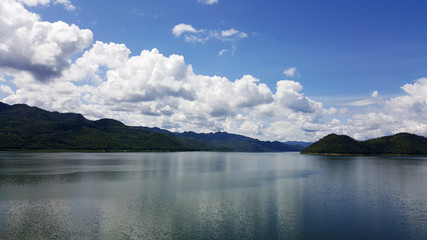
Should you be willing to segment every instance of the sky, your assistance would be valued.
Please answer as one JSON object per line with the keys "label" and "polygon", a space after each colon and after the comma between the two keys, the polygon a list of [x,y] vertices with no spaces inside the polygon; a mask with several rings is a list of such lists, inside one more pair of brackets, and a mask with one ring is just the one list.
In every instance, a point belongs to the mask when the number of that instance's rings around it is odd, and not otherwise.
{"label": "sky", "polygon": [[23,103],[52,111],[81,113],[89,119],[112,118],[133,126],[158,127],[178,132],[188,131],[209,132],[224,131],[272,141],[315,141],[329,133],[346,134],[360,140],[403,132],[408,132],[427,136],[427,14],[427,2],[423,0],[399,1],[368,0],[354,1],[330,0],[321,1],[297,0],[266,1],[246,0],[126,0],[122,1],[102,0],[0,0],[0,101],[10,104]]}

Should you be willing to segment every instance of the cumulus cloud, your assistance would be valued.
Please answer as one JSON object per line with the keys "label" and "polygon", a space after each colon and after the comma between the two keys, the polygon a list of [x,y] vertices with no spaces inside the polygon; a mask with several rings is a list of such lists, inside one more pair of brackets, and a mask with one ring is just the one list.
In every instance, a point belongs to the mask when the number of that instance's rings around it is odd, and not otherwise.
{"label": "cumulus cloud", "polygon": [[[420,78],[412,84],[406,84],[401,88],[405,91],[405,95],[394,97],[384,101],[383,104],[383,108],[375,109],[368,109],[363,113],[354,114],[345,124],[345,130],[351,135],[359,139],[364,139],[403,132],[409,132],[422,135],[427,136],[427,78]],[[375,91],[372,97],[378,97]]]}
{"label": "cumulus cloud", "polygon": [[[412,84],[405,84],[402,88],[406,94],[385,100],[379,95],[378,91],[373,91],[370,98],[360,99],[345,104],[359,107],[365,107],[342,120],[334,118],[330,121],[320,121],[321,118],[327,115],[346,114],[346,111],[338,110],[334,108],[325,109],[322,103],[314,101],[304,96],[299,92],[303,89],[299,83],[292,81],[279,81],[277,85],[277,91],[275,95],[275,101],[271,104],[264,105],[258,109],[260,113],[271,116],[271,122],[267,125],[263,131],[265,135],[271,136],[272,139],[279,139],[285,136],[299,136],[300,139],[317,139],[329,133],[335,132],[341,134],[346,134],[361,140],[387,135],[395,134],[401,132],[408,132],[417,134],[427,136],[427,78],[420,78]],[[369,106],[373,104],[380,104],[376,109]],[[278,103],[282,107],[277,107]],[[293,109],[290,113],[289,109]],[[281,115],[281,119],[277,118]]]}
{"label": "cumulus cloud", "polygon": [[183,35],[186,42],[205,42],[210,39],[216,39],[225,42],[235,42],[241,39],[249,37],[248,35],[233,28],[225,30],[219,30],[197,29],[191,25],[182,23],[173,27],[172,32],[175,37],[179,37]]}
{"label": "cumulus cloud", "polygon": [[134,56],[125,60],[125,64],[107,71],[107,80],[101,84],[94,92],[94,101],[106,104],[112,104],[116,102],[145,102],[177,97],[190,100],[194,98],[194,94],[187,80],[192,71],[191,66],[185,65],[183,56],[173,55],[168,58],[159,53],[156,48],[151,51],[143,50],[139,56]]}
{"label": "cumulus cloud", "polygon": [[386,102],[386,106],[385,107],[388,112],[396,118],[401,119],[408,119],[421,120],[427,122],[427,78],[422,78],[417,80],[414,84],[405,84],[402,88],[406,93],[406,95],[393,98]]}
{"label": "cumulus cloud", "polygon": [[72,66],[63,73],[63,79],[74,81],[88,81],[93,83],[96,85],[100,85],[105,78],[106,71],[103,71],[103,67],[110,69],[117,68],[125,64],[130,54],[130,50],[126,48],[125,44],[121,44],[109,43],[109,44],[98,41],[92,45],[92,48],[87,51],[71,65]]}
{"label": "cumulus cloud", "polygon": [[296,71],[297,71],[296,67],[292,67],[287,69],[284,71],[284,74],[289,77],[294,77],[296,75]]}
{"label": "cumulus cloud", "polygon": [[172,33],[177,37],[184,33],[195,33],[200,32],[190,25],[181,23],[181,24],[176,25],[172,30]]}
{"label": "cumulus cloud", "polygon": [[219,0],[196,0],[199,2],[204,4],[211,5],[217,3],[218,3]]}
{"label": "cumulus cloud", "polygon": [[413,98],[414,98],[426,101],[425,100],[427,99],[427,78],[420,78],[413,84],[405,84],[402,88],[403,90]]}
{"label": "cumulus cloud", "polygon": [[286,107],[299,112],[308,113],[313,113],[323,108],[323,105],[320,103],[312,100],[300,93],[303,88],[301,84],[297,82],[288,80],[282,80],[277,83],[277,88],[276,99],[279,104]]}
{"label": "cumulus cloud", "polygon": [[[52,23],[41,21],[39,16],[26,10],[20,3],[12,0],[4,0],[0,5],[0,68],[8,68],[20,71],[26,71],[32,74],[35,79],[42,81],[46,81],[61,75],[63,70],[69,67],[69,60],[72,55],[79,52],[88,46],[92,40],[92,32],[89,30],[82,30],[75,25],[69,25],[61,21]],[[26,1],[27,4],[35,4],[44,3],[43,1]]]}

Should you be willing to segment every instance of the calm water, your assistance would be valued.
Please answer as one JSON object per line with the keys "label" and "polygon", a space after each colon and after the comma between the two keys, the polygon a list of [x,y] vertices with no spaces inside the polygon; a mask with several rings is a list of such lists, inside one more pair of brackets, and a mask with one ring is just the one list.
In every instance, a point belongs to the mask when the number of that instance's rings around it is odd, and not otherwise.
{"label": "calm water", "polygon": [[427,239],[427,158],[377,157],[325,157],[300,155],[296,153],[210,153],[206,152],[176,153],[20,153],[0,152],[0,239]]}

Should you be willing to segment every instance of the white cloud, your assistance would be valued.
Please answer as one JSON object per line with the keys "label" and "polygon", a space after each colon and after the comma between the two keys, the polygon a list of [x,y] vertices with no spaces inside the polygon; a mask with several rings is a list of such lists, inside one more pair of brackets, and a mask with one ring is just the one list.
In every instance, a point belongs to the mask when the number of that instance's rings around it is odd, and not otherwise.
{"label": "white cloud", "polygon": [[287,69],[284,71],[284,74],[289,77],[294,77],[296,73],[297,70],[296,67],[292,67]]}
{"label": "white cloud", "polygon": [[[3,0],[0,4],[0,40],[1,44],[0,53],[0,68],[7,68],[26,71],[32,74],[38,80],[45,81],[61,75],[63,70],[69,66],[69,59],[73,54],[77,53],[87,47],[92,40],[92,32],[89,30],[82,30],[74,24],[71,26],[61,21],[52,23],[41,21],[39,16],[26,10],[21,4],[12,0]],[[30,2],[27,4],[36,4],[36,1]]]}
{"label": "white cloud", "polygon": [[211,5],[217,3],[218,3],[219,0],[196,0],[199,2],[204,4]]}
{"label": "white cloud", "polygon": [[303,88],[301,84],[297,82],[288,80],[282,80],[277,83],[276,101],[281,105],[285,106],[296,111],[306,113],[313,113],[323,108],[322,104],[314,101],[304,96],[300,93]]}
{"label": "white cloud", "polygon": [[383,103],[383,100],[381,96],[380,98],[378,91],[376,90],[371,93],[371,97],[367,98],[364,98],[351,101],[340,104],[340,105],[351,106],[367,106],[375,104],[379,104]]}
{"label": "white cloud", "polygon": [[14,94],[14,91],[8,86],[2,84],[1,86],[0,84],[0,91],[2,91],[4,93],[9,95]]}
{"label": "white cloud", "polygon": [[235,35],[239,33],[238,31],[232,28],[233,29],[225,30],[221,31],[221,36],[224,37],[229,37]]}
{"label": "white cloud", "polygon": [[182,56],[173,55],[167,58],[160,54],[156,48],[151,51],[143,50],[140,55],[132,57],[125,60],[125,64],[107,71],[107,78],[94,92],[94,101],[108,104],[112,104],[116,102],[144,102],[160,100],[167,98],[173,98],[194,99],[194,94],[188,82],[188,78],[192,71],[191,66],[185,65],[184,60]]}
{"label": "white cloud", "polygon": [[221,33],[221,39],[228,40],[232,40],[238,38],[246,38],[249,36],[246,33],[240,32],[236,30],[233,28],[226,30],[222,30]]}
{"label": "white cloud", "polygon": [[394,116],[395,118],[403,120],[403,119],[410,120],[408,119],[419,120],[424,120],[427,124],[427,78],[422,78],[417,80],[414,84],[405,84],[402,88],[406,93],[406,95],[393,98],[386,102],[386,106],[385,107],[389,114]]}
{"label": "white cloud", "polygon": [[402,88],[403,90],[413,98],[422,99],[426,100],[427,98],[427,78],[420,78],[413,84],[405,84]]}
{"label": "white cloud", "polygon": [[379,94],[377,90],[376,90],[372,92],[371,97],[375,98],[379,97]]}
{"label": "white cloud", "polygon": [[190,25],[181,23],[181,24],[176,25],[172,30],[172,33],[177,37],[184,33],[195,33],[200,32]]}
{"label": "white cloud", "polygon": [[101,70],[103,65],[109,69],[116,68],[126,63],[127,60],[130,54],[130,50],[126,48],[125,44],[120,44],[110,43],[108,44],[97,41],[96,43],[92,45],[92,48],[84,53],[83,56],[77,59],[73,65],[63,73],[63,79],[74,81],[88,81],[93,83],[97,85],[101,84],[105,77],[106,72]]}
{"label": "white cloud", "polygon": [[[364,139],[393,134],[401,132],[409,132],[421,135],[427,136],[427,78],[421,78],[412,84],[405,84],[402,88],[406,94],[404,95],[392,98],[383,102],[383,108],[375,109],[368,109],[364,112],[354,114],[343,126],[347,133],[359,139]],[[372,96],[377,97],[375,91]]]}
{"label": "white cloud", "polygon": [[248,35],[233,28],[225,30],[219,30],[197,29],[191,25],[182,23],[177,25],[172,29],[172,33],[173,33],[175,37],[179,37],[183,35],[186,42],[205,42],[210,39],[216,39],[225,42],[235,42],[241,39],[249,37]]}
{"label": "white cloud", "polygon": [[222,56],[227,52],[229,51],[226,49],[222,49],[218,54],[220,56]]}
{"label": "white cloud", "polygon": [[233,84],[233,92],[231,96],[227,96],[230,98],[229,100],[234,107],[238,108],[253,107],[258,105],[263,104],[269,103],[273,101],[272,91],[264,84],[259,82],[259,80],[250,75],[245,75],[240,79],[236,80]]}
{"label": "white cloud", "polygon": [[69,0],[55,0],[54,3],[55,4],[62,4],[66,10],[72,11],[76,9],[77,8],[73,5],[71,3]]}
{"label": "white cloud", "polygon": [[[28,6],[46,5],[50,3],[51,1],[51,0],[16,0],[19,2],[23,3]],[[52,0],[52,2],[55,4],[59,4],[63,5],[66,10],[72,11],[76,9],[76,7],[68,0]]]}
{"label": "white cloud", "polygon": [[28,6],[46,5],[49,3],[50,3],[51,0],[17,0],[17,2],[19,2],[23,3]]}

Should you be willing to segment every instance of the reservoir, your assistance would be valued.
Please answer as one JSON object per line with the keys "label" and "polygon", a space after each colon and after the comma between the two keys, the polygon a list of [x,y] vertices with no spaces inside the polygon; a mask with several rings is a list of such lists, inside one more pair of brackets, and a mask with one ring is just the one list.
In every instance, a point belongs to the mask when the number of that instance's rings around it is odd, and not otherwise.
{"label": "reservoir", "polygon": [[66,153],[13,152],[0,152],[0,239],[424,239],[427,235],[427,157],[323,156],[301,155],[295,152],[275,153],[174,152],[170,153]]}

